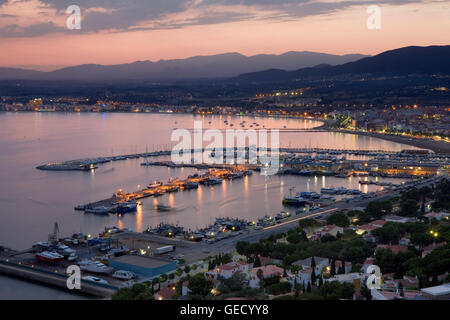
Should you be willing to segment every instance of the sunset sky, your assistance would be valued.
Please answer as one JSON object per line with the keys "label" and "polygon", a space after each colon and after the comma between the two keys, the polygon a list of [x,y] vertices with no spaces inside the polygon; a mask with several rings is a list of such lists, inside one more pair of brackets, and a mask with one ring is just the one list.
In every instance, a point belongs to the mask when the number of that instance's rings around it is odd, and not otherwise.
{"label": "sunset sky", "polygon": [[[374,54],[390,49],[411,45],[450,44],[450,0],[237,0],[0,0],[0,66],[25,66],[41,69],[88,63],[111,64],[125,63],[141,60],[152,60],[180,58],[229,52],[237,52],[247,55],[266,53],[280,54],[289,51],[313,51],[337,54],[355,53]],[[81,30],[69,30],[66,26],[67,14],[65,9],[74,3],[81,8]],[[369,5],[378,5],[381,9],[381,30],[369,30],[366,25],[369,15],[366,11]]]}

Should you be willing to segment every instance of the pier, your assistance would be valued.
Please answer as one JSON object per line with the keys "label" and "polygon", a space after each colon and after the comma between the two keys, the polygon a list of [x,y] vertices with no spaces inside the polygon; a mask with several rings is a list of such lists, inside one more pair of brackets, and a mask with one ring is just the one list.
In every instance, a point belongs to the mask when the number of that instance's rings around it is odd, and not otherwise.
{"label": "pier", "polygon": [[[251,170],[257,168],[254,166],[228,165],[205,165],[201,164],[197,165],[193,164],[191,166],[204,169],[210,169],[209,172],[202,175],[195,174],[197,175],[190,176],[186,179],[170,179],[168,183],[164,184],[160,182],[156,182],[144,189],[132,192],[126,193],[120,190],[110,198],[83,205],[79,205],[75,207],[75,210],[84,211],[101,207],[111,208],[111,212],[114,213],[114,208],[122,203],[125,203],[153,196],[159,196],[166,193],[176,192],[180,190],[189,190],[198,188],[199,184],[211,185],[221,183],[223,179],[237,179],[252,174]],[[172,162],[166,161],[168,162],[157,162],[153,165],[172,166],[176,166]],[[179,165],[183,166],[187,165]]]}
{"label": "pier", "polygon": [[[100,165],[111,162],[127,160],[127,159],[150,158],[166,156],[170,156],[172,154],[172,150],[161,150],[152,152],[129,154],[106,157],[99,157],[75,160],[71,160],[44,164],[36,167],[37,170],[60,171],[88,171],[96,169]],[[393,155],[397,156],[402,155],[408,155],[408,153],[403,152],[397,152],[382,150],[362,150],[340,149],[314,148],[279,148],[273,152],[297,154],[318,154],[341,155],[377,156],[385,155],[389,156]],[[234,147],[234,153],[246,151],[247,155],[250,152],[272,152],[271,148],[240,148]],[[226,150],[216,150],[212,148],[204,148],[202,149],[196,149],[184,150],[184,152],[196,153],[203,152],[222,152],[226,155]],[[433,154],[434,157],[448,158],[448,155],[444,154]],[[430,153],[425,153],[421,156],[430,156]]]}
{"label": "pier", "polygon": [[92,283],[81,279],[81,289],[70,291],[67,287],[67,283],[68,275],[57,270],[57,269],[53,272],[39,268],[33,265],[29,266],[25,265],[21,262],[15,262],[7,261],[10,259],[2,260],[0,258],[0,273],[10,276],[20,278],[26,280],[38,282],[53,286],[58,287],[71,292],[76,293],[94,296],[102,298],[110,298],[119,288],[108,285]]}

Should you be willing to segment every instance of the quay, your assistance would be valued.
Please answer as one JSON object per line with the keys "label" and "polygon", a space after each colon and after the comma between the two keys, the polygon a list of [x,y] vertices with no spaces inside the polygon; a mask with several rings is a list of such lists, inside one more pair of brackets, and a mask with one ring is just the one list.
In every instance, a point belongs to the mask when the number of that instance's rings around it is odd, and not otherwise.
{"label": "quay", "polygon": [[4,274],[8,276],[15,277],[30,281],[39,282],[48,285],[55,286],[70,292],[93,296],[103,298],[110,298],[119,288],[108,285],[89,282],[81,279],[81,288],[78,290],[69,290],[67,287],[67,280],[69,276],[56,270],[53,272],[39,268],[33,265],[29,266],[25,265],[20,262],[17,263],[9,261],[9,259],[4,260],[0,259],[0,273]]}
{"label": "quay", "polygon": [[[99,165],[115,161],[121,161],[129,159],[145,158],[149,158],[165,156],[169,156],[173,153],[170,149],[164,151],[160,151],[122,155],[116,156],[91,158],[85,159],[64,161],[40,165],[35,168],[39,170],[56,171],[71,171],[75,170],[82,171],[88,171],[96,169]],[[318,154],[341,155],[377,156],[408,156],[421,155],[431,157],[430,152],[425,150],[420,150],[416,152],[412,150],[404,150],[400,152],[387,151],[383,150],[361,150],[339,149],[315,148],[308,148],[280,148],[276,151],[280,153],[303,154]],[[262,151],[271,152],[271,148],[256,148],[252,149],[248,147],[244,148],[240,148],[234,147],[234,152],[242,151],[249,152],[260,152]],[[219,152],[213,148],[204,148],[202,149],[191,149],[187,151],[193,153],[210,151]],[[449,154],[440,154],[434,153],[433,157],[447,158]],[[226,151],[224,148],[223,152],[225,155]]]}
{"label": "quay", "polygon": [[[191,166],[203,169],[208,168],[209,172],[202,175],[197,174],[190,176],[186,179],[172,179],[166,184],[157,181],[153,184],[141,190],[125,193],[121,189],[110,198],[91,203],[76,206],[74,209],[78,211],[94,210],[97,208],[111,208],[107,211],[114,213],[116,208],[121,205],[141,199],[153,196],[159,196],[166,193],[176,192],[180,190],[189,190],[198,188],[199,184],[211,185],[221,183],[225,179],[236,179],[252,174],[251,170],[255,170],[256,166],[222,165],[216,165],[192,164]],[[155,165],[176,166],[172,162],[157,162],[151,165]]]}

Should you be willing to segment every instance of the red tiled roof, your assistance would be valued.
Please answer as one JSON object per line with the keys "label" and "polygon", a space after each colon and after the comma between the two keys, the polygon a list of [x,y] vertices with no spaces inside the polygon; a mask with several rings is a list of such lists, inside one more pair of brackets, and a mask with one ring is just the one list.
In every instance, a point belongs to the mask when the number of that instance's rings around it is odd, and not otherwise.
{"label": "red tiled roof", "polygon": [[404,252],[408,251],[408,247],[407,246],[399,245],[388,245],[379,244],[376,248],[377,250],[381,248],[384,249],[390,249],[393,253],[397,254],[400,252]]}
{"label": "red tiled roof", "polygon": [[166,287],[157,292],[156,295],[163,298],[165,300],[169,300],[176,292],[177,291],[172,289],[174,288],[170,287]]}
{"label": "red tiled roof", "polygon": [[283,274],[283,269],[274,265],[268,265],[266,266],[258,267],[253,269],[252,272],[256,275],[258,271],[258,270],[262,270],[264,278],[272,276],[278,274],[280,275]]}
{"label": "red tiled roof", "polygon": [[424,247],[424,251],[431,251],[437,248],[445,245],[446,243],[444,242],[440,242],[442,243],[434,243],[428,246]]}
{"label": "red tiled roof", "polygon": [[378,228],[378,227],[368,224],[364,225],[362,225],[358,227],[358,229],[363,230],[369,232],[374,230]]}
{"label": "red tiled roof", "polygon": [[330,232],[336,228],[338,227],[335,225],[328,225],[326,226],[322,229],[322,232],[326,232],[324,233]]}
{"label": "red tiled roof", "polygon": [[[342,265],[342,261],[338,260],[336,261],[335,262],[335,267],[340,267]],[[352,265],[351,263],[346,261],[345,264],[345,266],[352,266]]]}
{"label": "red tiled roof", "polygon": [[375,226],[383,226],[386,222],[386,220],[376,220],[371,222],[368,224]]}

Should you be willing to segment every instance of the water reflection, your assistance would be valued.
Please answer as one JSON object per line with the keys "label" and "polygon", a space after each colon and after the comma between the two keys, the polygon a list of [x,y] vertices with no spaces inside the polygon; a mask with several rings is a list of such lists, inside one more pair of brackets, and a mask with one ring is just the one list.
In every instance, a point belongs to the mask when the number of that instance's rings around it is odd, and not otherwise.
{"label": "water reflection", "polygon": [[[157,179],[165,182],[171,177],[185,178],[197,171],[190,168],[184,169],[140,166],[141,159],[133,159],[104,165],[92,172],[45,172],[34,169],[39,164],[56,161],[91,157],[116,155],[121,153],[154,151],[170,144],[172,128],[193,128],[193,120],[202,120],[205,127],[230,128],[224,121],[235,124],[234,129],[242,121],[246,120],[245,129],[255,122],[267,128],[310,128],[322,124],[311,120],[218,116],[207,116],[152,114],[118,114],[10,113],[5,113],[0,118],[0,127],[9,134],[0,136],[0,160],[4,169],[0,171],[0,198],[2,223],[0,227],[0,244],[24,250],[33,242],[45,240],[54,222],[59,222],[61,234],[67,235],[73,232],[80,232],[96,234],[106,226],[121,225],[128,228],[142,230],[143,226],[156,224],[164,221],[176,223],[189,227],[202,226],[209,223],[217,215],[255,219],[267,213],[273,214],[282,209],[281,201],[290,187],[295,186],[297,192],[309,190],[319,192],[321,187],[347,185],[355,189],[360,187],[356,178],[348,181],[327,177],[307,177],[283,176],[263,177],[256,173],[248,177],[212,187],[200,186],[197,190],[178,192],[172,195],[145,199],[142,209],[135,214],[126,214],[119,218],[115,215],[104,217],[83,214],[72,209],[75,205],[87,203],[109,197],[120,188],[127,192],[136,190],[136,185],[145,186]],[[352,135],[321,132],[281,132],[280,137],[281,145],[295,147],[314,146],[338,148],[399,150],[409,147],[385,141]],[[162,213],[154,210],[159,203],[168,203],[178,209]],[[376,190],[376,186],[366,185],[362,188],[366,191]]]}

